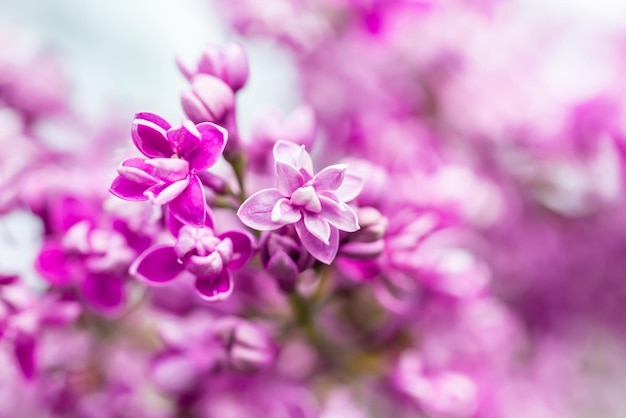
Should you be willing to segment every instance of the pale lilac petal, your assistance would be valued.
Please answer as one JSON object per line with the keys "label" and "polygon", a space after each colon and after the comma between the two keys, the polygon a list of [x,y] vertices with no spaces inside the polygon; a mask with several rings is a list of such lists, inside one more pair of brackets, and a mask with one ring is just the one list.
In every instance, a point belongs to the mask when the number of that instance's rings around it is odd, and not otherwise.
{"label": "pale lilac petal", "polygon": [[340,187],[344,179],[345,172],[347,168],[347,164],[337,164],[325,168],[316,175],[313,180],[313,185],[315,189],[319,191],[324,190],[335,190]]}
{"label": "pale lilac petal", "polygon": [[146,160],[146,164],[151,167],[151,173],[158,178],[169,182],[173,182],[184,179],[189,173],[190,168],[189,163],[185,160],[177,158],[155,158]]}
{"label": "pale lilac petal", "polygon": [[296,168],[298,160],[301,150],[301,146],[292,142],[282,140],[278,140],[275,144],[273,148],[273,156],[275,162],[281,162]]}
{"label": "pale lilac petal", "polygon": [[217,252],[213,252],[205,256],[192,255],[192,256],[185,260],[184,265],[185,269],[198,277],[212,278],[219,276],[224,269],[222,259]]}
{"label": "pale lilac petal", "polygon": [[341,186],[334,192],[339,199],[343,202],[349,202],[355,199],[361,192],[363,188],[364,184],[363,179],[359,176],[353,173],[348,169],[345,174]]}
{"label": "pale lilac petal", "polygon": [[82,285],[82,293],[88,305],[97,311],[104,314],[117,314],[123,306],[125,300],[124,283],[123,278],[117,275],[101,274],[89,274],[84,279]]}
{"label": "pale lilac petal", "polygon": [[264,189],[253,194],[241,205],[237,213],[240,220],[247,226],[254,229],[262,231],[277,229],[283,225],[272,221],[271,216],[274,207],[279,200],[284,198],[282,194],[276,189]]}
{"label": "pale lilac petal", "polygon": [[295,222],[299,221],[302,216],[301,211],[298,209],[293,207],[289,202],[289,200],[283,198],[278,201],[275,205],[273,209],[271,214],[271,218],[272,222],[283,225],[295,223]]}
{"label": "pale lilac petal", "polygon": [[163,118],[160,116],[150,112],[140,112],[135,115],[135,120],[145,120],[153,123],[160,127],[166,131],[170,129],[171,125]]}
{"label": "pale lilac petal", "polygon": [[322,210],[318,195],[312,185],[297,189],[292,195],[290,200],[292,204],[298,207],[304,207],[308,211],[318,213]]}
{"label": "pale lilac petal", "polygon": [[304,146],[298,145],[294,143],[282,140],[278,140],[274,146],[273,150],[273,154],[275,162],[281,162],[292,166],[304,176],[306,181],[313,177],[313,165],[312,160],[309,154],[306,150]]}
{"label": "pale lilac petal", "polygon": [[295,224],[296,231],[303,245],[312,256],[323,263],[328,264],[332,263],[336,256],[339,245],[339,230],[331,226],[330,230],[329,245],[325,244],[307,230],[303,220]]}
{"label": "pale lilac petal", "polygon": [[317,238],[327,245],[329,244],[330,230],[331,229],[330,225],[321,215],[308,212],[304,212],[304,224],[310,233]]}
{"label": "pale lilac petal", "polygon": [[139,280],[154,285],[163,284],[175,279],[184,269],[171,245],[158,245],[148,249],[141,254],[130,267],[129,274]]}
{"label": "pale lilac petal", "polygon": [[199,171],[203,171],[214,165],[223,153],[228,137],[228,132],[223,128],[212,123],[201,123],[196,126],[201,135],[201,140],[199,145],[184,155],[192,169]]}
{"label": "pale lilac petal", "polygon": [[232,257],[228,266],[229,269],[238,269],[243,267],[253,255],[254,249],[254,242],[251,236],[244,232],[232,230],[219,235],[220,240],[230,239],[233,246],[233,252]]}
{"label": "pale lilac petal", "polygon": [[150,197],[152,197],[152,203],[155,205],[162,205],[170,202],[183,193],[188,187],[190,183],[189,177],[184,179],[170,184],[165,187],[151,188],[146,191],[146,194]]}
{"label": "pale lilac petal", "polygon": [[131,131],[132,139],[138,150],[148,157],[154,158],[159,157],[169,158],[174,152],[170,143],[167,138],[167,130],[150,121],[143,119],[135,119]]}
{"label": "pale lilac petal", "polygon": [[181,127],[168,130],[167,135],[168,140],[172,143],[177,155],[182,157],[188,152],[200,144],[201,135],[192,121],[184,121]]}
{"label": "pale lilac petal", "polygon": [[342,203],[338,203],[328,197],[320,195],[319,197],[322,208],[321,216],[325,219],[332,225],[343,231],[352,232],[359,230],[358,217],[352,208],[346,204]]}
{"label": "pale lilac petal", "polygon": [[280,193],[287,197],[290,197],[292,193],[304,184],[304,178],[293,166],[276,160],[275,167],[275,171],[277,178],[277,188]]}
{"label": "pale lilac petal", "polygon": [[214,278],[209,278],[199,277],[196,279],[195,286],[200,295],[201,298],[209,302],[215,302],[222,301],[229,297],[233,290],[232,278],[228,271],[225,268],[220,275]]}
{"label": "pale lilac petal", "polygon": [[205,225],[206,213],[205,194],[201,183],[197,176],[193,175],[189,179],[188,187],[173,200],[169,204],[169,208],[173,216],[185,224],[201,228]]}

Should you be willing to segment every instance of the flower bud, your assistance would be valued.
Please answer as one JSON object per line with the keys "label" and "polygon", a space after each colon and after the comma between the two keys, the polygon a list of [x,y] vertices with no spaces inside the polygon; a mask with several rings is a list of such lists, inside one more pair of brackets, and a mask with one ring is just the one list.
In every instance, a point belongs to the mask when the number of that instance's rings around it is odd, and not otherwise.
{"label": "flower bud", "polygon": [[215,335],[219,342],[224,345],[225,353],[223,360],[226,366],[240,372],[253,372],[267,367],[274,361],[275,355],[275,349],[264,329],[248,321],[233,317],[228,317],[220,320],[216,325]]}
{"label": "flower bud", "polygon": [[222,124],[228,114],[234,110],[234,94],[232,90],[228,85],[218,78],[213,76],[201,74],[193,77],[191,90],[183,92],[181,96],[181,103],[184,111],[190,120],[197,124],[203,122],[211,122]]}
{"label": "flower bud", "polygon": [[293,230],[289,228],[283,228],[281,230],[265,234],[262,239],[260,245],[261,249],[260,252],[263,263],[267,271],[277,279],[279,287],[286,292],[294,291],[298,275],[303,271],[311,267],[314,260],[308,251],[301,244],[297,236]]}

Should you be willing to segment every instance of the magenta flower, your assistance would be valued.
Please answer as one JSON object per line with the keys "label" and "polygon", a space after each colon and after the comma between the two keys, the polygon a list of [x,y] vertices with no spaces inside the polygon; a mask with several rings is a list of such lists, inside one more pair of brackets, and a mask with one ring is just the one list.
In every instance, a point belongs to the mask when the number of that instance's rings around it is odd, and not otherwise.
{"label": "magenta flower", "polygon": [[140,255],[130,268],[130,273],[133,277],[152,285],[159,285],[167,283],[177,278],[184,273],[193,275],[195,279],[195,287],[202,298],[210,302],[224,300],[232,293],[233,283],[230,271],[244,266],[253,253],[253,244],[251,238],[245,233],[237,231],[229,231],[216,236],[211,226],[196,228],[186,225],[180,228],[175,245],[157,245],[150,248]]}
{"label": "magenta flower", "polygon": [[345,202],[355,198],[360,190],[360,186],[353,182],[343,182],[347,165],[341,164],[329,166],[314,176],[312,159],[304,147],[285,141],[279,141],[274,145],[275,172],[278,178],[277,187],[259,191],[248,198],[238,210],[238,216],[245,225],[261,231],[275,230],[285,225],[294,224],[297,234],[305,248],[316,258],[324,263],[329,264],[333,261],[337,253],[339,242],[339,230],[353,232],[358,230],[359,226],[356,214]]}
{"label": "magenta flower", "polygon": [[167,205],[170,211],[177,219],[186,224],[198,227],[204,226],[206,213],[205,204],[205,194],[198,174],[214,165],[222,154],[227,140],[227,131],[221,127],[212,123],[202,123],[195,125],[190,121],[185,121],[180,128],[172,128],[170,124],[159,116],[151,113],[139,113],[134,120],[132,130],[132,138],[135,145],[147,158],[129,158],[123,161],[117,171],[118,175],[109,189],[115,195],[126,200],[151,200],[154,205]]}

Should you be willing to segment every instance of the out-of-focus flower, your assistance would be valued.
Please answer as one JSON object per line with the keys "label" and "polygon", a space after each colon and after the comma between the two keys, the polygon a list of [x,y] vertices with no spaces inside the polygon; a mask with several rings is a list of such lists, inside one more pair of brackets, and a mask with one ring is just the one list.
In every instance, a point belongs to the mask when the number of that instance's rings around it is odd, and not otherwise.
{"label": "out-of-focus flower", "polygon": [[151,200],[154,205],[167,205],[172,214],[183,223],[202,228],[205,222],[205,194],[198,173],[202,172],[214,165],[223,152],[227,139],[227,133],[223,128],[211,123],[203,123],[196,125],[188,121],[179,128],[172,128],[170,124],[158,115],[147,113],[138,113],[133,123],[132,136],[134,144],[147,158],[130,158],[123,161],[118,169],[118,175],[111,185],[110,192],[125,200]]}
{"label": "out-of-focus flower", "polygon": [[313,164],[310,156],[303,147],[284,141],[278,141],[274,147],[275,173],[278,178],[277,188],[261,190],[249,197],[238,210],[238,215],[244,224],[255,229],[265,231],[274,230],[289,224],[295,224],[297,234],[305,248],[316,258],[329,265],[334,259],[339,245],[339,230],[353,232],[359,229],[357,217],[354,211],[345,202],[351,200],[358,195],[361,187],[354,185],[348,189],[341,189],[347,165],[338,165],[330,166],[314,175]]}
{"label": "out-of-focus flower", "polygon": [[231,43],[225,48],[220,48],[216,45],[211,44],[206,47],[195,66],[190,66],[186,64],[181,60],[177,59],[178,66],[183,75],[190,81],[200,74],[204,74],[213,76],[223,81],[235,92],[244,87],[247,81],[249,72],[249,66],[247,56],[242,46],[237,43]]}

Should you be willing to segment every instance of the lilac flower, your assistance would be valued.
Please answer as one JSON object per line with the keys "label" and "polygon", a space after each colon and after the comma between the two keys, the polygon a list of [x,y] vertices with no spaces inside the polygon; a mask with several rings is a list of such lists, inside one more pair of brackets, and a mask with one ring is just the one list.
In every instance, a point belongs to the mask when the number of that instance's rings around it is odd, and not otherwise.
{"label": "lilac flower", "polygon": [[305,248],[316,258],[326,264],[331,264],[337,253],[339,242],[339,230],[353,232],[359,229],[357,217],[354,211],[345,203],[358,195],[360,187],[350,184],[348,188],[342,186],[347,165],[341,164],[330,166],[314,175],[312,160],[305,148],[286,141],[279,141],[274,145],[275,172],[278,178],[277,187],[258,191],[247,199],[240,207],[237,214],[244,224],[252,228],[263,231],[274,230],[289,224],[295,224],[297,234]]}
{"label": "lilac flower", "polygon": [[216,236],[211,225],[200,228],[195,228],[185,224],[178,231],[178,237],[175,245],[156,245],[144,251],[130,267],[130,274],[136,278],[152,285],[162,285],[175,279],[183,273],[190,274],[195,277],[195,288],[203,299],[211,302],[224,300],[232,293],[233,283],[230,270],[237,269],[243,267],[251,256],[253,251],[252,239],[245,233],[238,231],[229,231]]}
{"label": "lilac flower", "polygon": [[235,92],[242,88],[247,82],[249,71],[248,59],[242,46],[236,43],[230,43],[227,47],[222,49],[215,45],[211,44],[206,47],[195,67],[191,67],[179,59],[177,61],[178,67],[186,78],[190,80],[200,74],[204,74],[213,76],[223,81]]}
{"label": "lilac flower", "polygon": [[213,123],[202,123],[195,125],[189,121],[185,121],[180,128],[172,128],[170,124],[159,116],[151,113],[138,113],[133,123],[132,136],[134,144],[147,158],[130,158],[123,161],[118,169],[118,175],[114,180],[110,188],[111,192],[122,199],[138,201],[150,199],[154,205],[167,205],[172,214],[183,223],[201,228],[205,222],[205,194],[198,174],[215,164],[222,153],[227,140],[227,131]]}

